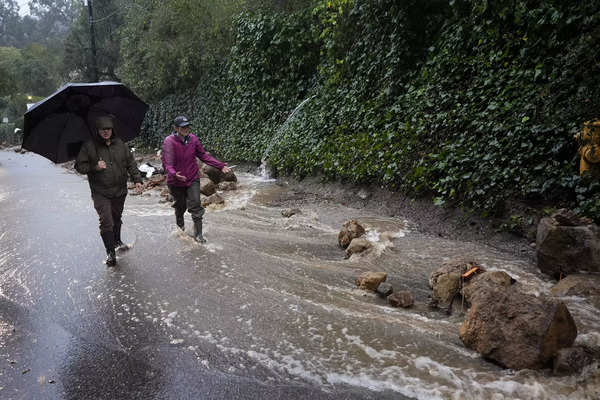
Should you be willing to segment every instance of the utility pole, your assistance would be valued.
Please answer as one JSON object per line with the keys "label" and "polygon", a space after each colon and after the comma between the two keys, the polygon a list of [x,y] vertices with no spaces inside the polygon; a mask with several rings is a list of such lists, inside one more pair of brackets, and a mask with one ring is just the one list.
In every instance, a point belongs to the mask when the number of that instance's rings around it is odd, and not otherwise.
{"label": "utility pole", "polygon": [[98,82],[98,71],[96,53],[95,34],[93,22],[92,0],[87,0],[87,3],[89,15],[90,39],[91,51],[91,78],[92,82]]}

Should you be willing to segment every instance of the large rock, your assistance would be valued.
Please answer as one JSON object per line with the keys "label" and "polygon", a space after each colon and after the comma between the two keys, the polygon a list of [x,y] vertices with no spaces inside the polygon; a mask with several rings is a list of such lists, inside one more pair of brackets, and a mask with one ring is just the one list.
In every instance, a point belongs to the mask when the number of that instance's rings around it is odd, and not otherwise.
{"label": "large rock", "polygon": [[516,281],[504,271],[488,271],[476,275],[471,279],[463,283],[461,293],[465,300],[470,304],[472,298],[475,293],[485,287],[496,286],[510,287]]}
{"label": "large rock", "polygon": [[600,228],[594,224],[583,224],[590,221],[577,218],[564,210],[560,210],[551,217],[543,218],[538,225],[536,240],[537,258],[537,264],[541,271],[558,279],[565,275],[581,272],[600,272]]}
{"label": "large rock", "polygon": [[380,283],[384,282],[387,278],[387,273],[381,272],[367,271],[359,276],[355,279],[356,284],[360,289],[364,289],[373,291],[377,291],[376,290]]}
{"label": "large rock", "polygon": [[600,296],[600,275],[582,274],[572,274],[561,280],[551,289],[551,293],[556,296],[579,296],[583,297],[592,296]]}
{"label": "large rock", "polygon": [[346,250],[346,256],[347,258],[354,254],[365,252],[367,250],[373,247],[373,244],[367,240],[363,238],[356,238],[351,241]]}
{"label": "large rock", "polygon": [[517,369],[536,369],[548,367],[559,350],[571,346],[577,335],[577,329],[574,321],[564,303],[519,292],[514,285],[507,287],[499,285],[484,285],[481,289],[474,292],[471,298],[471,307],[467,313],[464,323],[459,327],[459,335],[465,346],[477,351],[484,357],[508,368]]}
{"label": "large rock", "polygon": [[206,196],[210,196],[216,193],[217,186],[216,188],[216,186],[212,180],[207,178],[200,178],[199,183],[200,181],[200,190],[202,194]]}
{"label": "large rock", "polygon": [[471,257],[460,257],[443,263],[438,269],[430,274],[429,281],[429,286],[433,289],[431,305],[444,309],[447,309],[451,306],[456,295],[460,294],[461,284],[461,278],[464,273],[478,265]]}
{"label": "large rock", "polygon": [[344,223],[341,230],[338,235],[338,242],[341,247],[346,249],[352,240],[361,236],[365,233],[365,229],[355,220],[353,219]]}
{"label": "large rock", "polygon": [[203,174],[209,177],[215,184],[219,184],[219,183],[224,181],[237,182],[237,178],[233,171],[229,173],[225,174],[220,170],[207,164],[203,164],[201,169]]}
{"label": "large rock", "polygon": [[475,260],[470,257],[466,256],[467,257],[461,257],[455,258],[445,262],[435,271],[430,274],[429,281],[429,287],[433,289],[436,283],[440,276],[448,274],[458,274],[459,276],[463,274],[478,264]]}

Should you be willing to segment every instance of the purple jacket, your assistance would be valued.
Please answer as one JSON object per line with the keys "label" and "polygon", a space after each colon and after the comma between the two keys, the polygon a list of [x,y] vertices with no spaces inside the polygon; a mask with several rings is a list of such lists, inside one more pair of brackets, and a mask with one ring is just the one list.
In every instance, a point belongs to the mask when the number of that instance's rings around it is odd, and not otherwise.
{"label": "purple jacket", "polygon": [[[205,163],[219,169],[223,168],[226,164],[219,161],[206,152],[197,137],[193,134],[189,134],[184,144],[184,138],[173,133],[164,140],[162,148],[162,161],[165,172],[167,176],[167,185],[189,187],[193,181],[199,178],[198,167],[196,160],[196,156]],[[188,179],[184,182],[179,180],[174,176],[178,172]]]}

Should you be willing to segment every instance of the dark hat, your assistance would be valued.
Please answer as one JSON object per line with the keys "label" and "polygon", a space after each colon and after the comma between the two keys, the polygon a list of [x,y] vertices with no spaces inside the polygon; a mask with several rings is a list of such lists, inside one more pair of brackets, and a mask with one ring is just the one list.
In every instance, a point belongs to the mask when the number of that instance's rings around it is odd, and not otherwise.
{"label": "dark hat", "polygon": [[113,120],[111,117],[107,116],[101,116],[96,119],[96,127],[97,129],[108,128],[113,128]]}
{"label": "dark hat", "polygon": [[191,125],[191,122],[184,116],[177,116],[174,121],[174,125],[178,127],[183,127]]}

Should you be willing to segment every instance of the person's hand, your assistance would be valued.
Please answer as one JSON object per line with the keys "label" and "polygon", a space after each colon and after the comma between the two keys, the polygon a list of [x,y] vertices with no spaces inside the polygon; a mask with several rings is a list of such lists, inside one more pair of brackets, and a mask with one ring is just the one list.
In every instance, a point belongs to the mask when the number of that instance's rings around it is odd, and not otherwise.
{"label": "person's hand", "polygon": [[231,170],[228,166],[224,166],[221,170],[222,172],[226,174],[231,172]]}
{"label": "person's hand", "polygon": [[135,186],[135,191],[137,194],[141,194],[143,190],[143,185],[140,183],[136,183]]}
{"label": "person's hand", "polygon": [[96,168],[99,171],[103,170],[107,168],[106,163],[105,161],[101,160],[99,160],[97,165]]}
{"label": "person's hand", "polygon": [[176,178],[177,179],[184,182],[188,179],[179,172],[176,172],[175,176]]}

